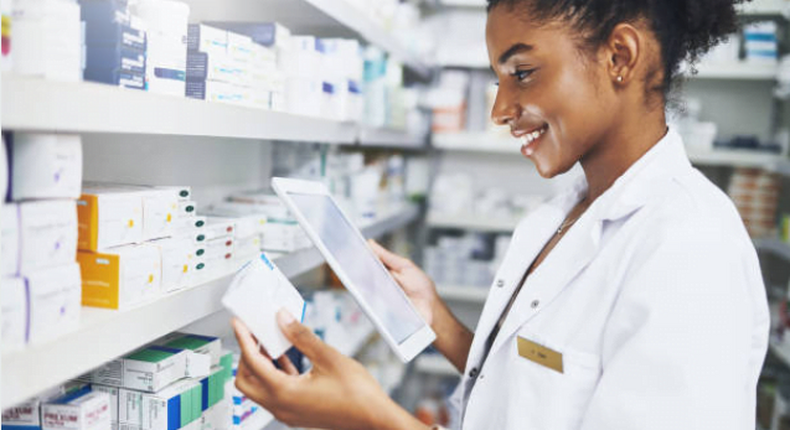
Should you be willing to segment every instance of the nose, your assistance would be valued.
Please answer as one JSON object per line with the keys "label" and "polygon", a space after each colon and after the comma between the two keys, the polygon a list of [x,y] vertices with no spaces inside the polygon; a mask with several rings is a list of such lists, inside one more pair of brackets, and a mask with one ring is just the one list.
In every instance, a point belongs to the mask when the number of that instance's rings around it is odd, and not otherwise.
{"label": "nose", "polygon": [[508,125],[517,119],[520,114],[520,107],[511,96],[507,95],[510,92],[500,86],[497,91],[491,114],[492,121],[497,125],[501,126]]}

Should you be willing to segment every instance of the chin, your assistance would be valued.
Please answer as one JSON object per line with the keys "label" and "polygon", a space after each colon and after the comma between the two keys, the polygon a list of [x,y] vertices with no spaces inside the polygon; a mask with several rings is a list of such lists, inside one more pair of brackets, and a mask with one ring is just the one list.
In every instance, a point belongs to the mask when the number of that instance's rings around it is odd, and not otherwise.
{"label": "chin", "polygon": [[546,179],[550,179],[567,172],[573,167],[574,164],[566,165],[548,160],[540,159],[534,159],[532,160],[540,176]]}

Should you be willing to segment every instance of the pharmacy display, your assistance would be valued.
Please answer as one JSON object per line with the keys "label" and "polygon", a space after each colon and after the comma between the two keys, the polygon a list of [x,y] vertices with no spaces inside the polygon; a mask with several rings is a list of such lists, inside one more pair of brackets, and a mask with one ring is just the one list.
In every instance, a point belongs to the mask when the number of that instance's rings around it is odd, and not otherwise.
{"label": "pharmacy display", "polygon": [[435,334],[420,316],[405,294],[380,261],[368,247],[362,234],[348,219],[337,205],[326,187],[322,183],[281,178],[273,178],[272,184],[275,191],[289,208],[340,279],[357,301],[395,353],[405,362],[409,361],[435,340]]}

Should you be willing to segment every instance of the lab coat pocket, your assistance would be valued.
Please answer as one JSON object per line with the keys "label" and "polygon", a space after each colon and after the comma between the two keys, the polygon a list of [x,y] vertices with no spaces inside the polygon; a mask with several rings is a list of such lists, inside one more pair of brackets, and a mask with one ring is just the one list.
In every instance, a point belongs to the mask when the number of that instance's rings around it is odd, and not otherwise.
{"label": "lab coat pocket", "polygon": [[597,355],[576,350],[553,343],[541,337],[521,331],[513,340],[511,356],[514,361],[517,379],[514,385],[515,394],[521,400],[521,404],[530,405],[541,404],[545,409],[528,414],[522,412],[520,417],[511,417],[511,419],[527,420],[531,424],[526,428],[552,430],[578,429],[601,374],[601,360]]}

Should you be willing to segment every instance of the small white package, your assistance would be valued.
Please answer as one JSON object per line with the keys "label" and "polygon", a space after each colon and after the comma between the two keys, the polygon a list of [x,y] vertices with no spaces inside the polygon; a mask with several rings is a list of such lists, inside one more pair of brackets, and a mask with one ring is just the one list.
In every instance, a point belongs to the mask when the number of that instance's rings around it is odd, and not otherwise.
{"label": "small white package", "polygon": [[1,317],[0,321],[2,328],[1,334],[2,338],[2,342],[1,346],[3,351],[11,351],[23,348],[26,343],[27,337],[28,306],[26,288],[24,279],[20,278],[4,278],[0,280],[0,295],[3,299],[0,303]]}
{"label": "small white package", "polygon": [[223,305],[232,313],[243,321],[272,358],[278,358],[288,350],[292,345],[285,337],[278,326],[276,318],[277,312],[284,308],[300,321],[304,320],[305,301],[288,279],[265,255],[261,253],[261,258],[253,260],[241,269],[234,278],[228,290],[222,300]]}
{"label": "small white package", "polygon": [[78,222],[76,201],[72,200],[42,200],[40,201],[31,201],[18,204],[19,226],[19,253],[20,257],[19,266],[19,272],[23,275],[39,270],[51,267],[69,264],[76,261],[78,236]]}
{"label": "small white package", "polygon": [[42,407],[42,430],[107,430],[111,428],[111,416],[110,397],[106,392],[90,391],[90,385],[74,393],[68,393],[59,399],[46,403]]}
{"label": "small white package", "polygon": [[81,310],[81,285],[80,266],[75,263],[37,271],[26,276],[26,280],[29,291],[29,342],[34,343],[42,343],[74,330],[78,327]]}
{"label": "small white package", "polygon": [[52,199],[56,198],[75,199],[80,197],[82,182],[82,153],[81,136],[75,135],[28,133],[16,133],[10,142],[11,168],[12,175],[11,182],[11,199],[15,201],[30,199]]}
{"label": "small white package", "polygon": [[5,276],[14,276],[18,274],[19,270],[19,260],[20,252],[19,243],[20,239],[19,218],[19,208],[17,204],[0,205],[0,275]]}

